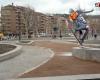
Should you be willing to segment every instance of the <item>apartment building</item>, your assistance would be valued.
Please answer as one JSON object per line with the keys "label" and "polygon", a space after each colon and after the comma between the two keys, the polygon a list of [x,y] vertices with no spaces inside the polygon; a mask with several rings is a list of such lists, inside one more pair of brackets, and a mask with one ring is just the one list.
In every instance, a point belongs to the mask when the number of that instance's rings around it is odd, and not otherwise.
{"label": "apartment building", "polygon": [[35,23],[34,27],[35,25],[34,30],[35,34],[39,35],[43,35],[42,34],[46,36],[46,35],[51,34],[49,32],[50,26],[51,28],[49,21],[50,23],[49,18],[46,14],[44,14],[39,12],[35,12],[35,22],[33,23]]}
{"label": "apartment building", "polygon": [[38,12],[36,12],[33,10],[32,9],[20,6],[14,6],[13,4],[11,5],[3,6],[1,9],[1,31],[6,34],[12,33],[16,34],[20,34],[18,33],[22,34],[25,33],[23,34],[33,33],[35,35],[41,34],[50,35],[54,33],[54,29],[59,29],[57,30],[58,32],[57,34],[64,31],[62,28],[63,28],[64,22],[63,23],[64,19],[62,17],[51,15],[53,16],[48,15]]}
{"label": "apartment building", "polygon": [[65,28],[65,18],[57,15],[52,15],[54,16],[50,16],[51,21],[50,25],[51,23],[51,26],[52,34],[56,34],[56,36],[60,36],[66,33],[64,32],[66,31]]}
{"label": "apartment building", "polygon": [[1,31],[1,15],[0,17],[0,33]]}
{"label": "apartment building", "polygon": [[46,15],[46,32],[47,36],[52,36],[52,25],[50,16]]}
{"label": "apartment building", "polygon": [[21,33],[23,33],[25,32],[25,22],[22,9],[21,7],[17,7],[12,4],[13,5],[9,5],[1,7],[1,31],[5,34],[11,34],[9,33],[18,34],[20,30]]}
{"label": "apartment building", "polygon": [[98,31],[96,32],[100,34],[100,22],[99,24],[100,20],[100,16],[99,15],[95,15],[91,16],[89,15],[84,17],[86,18],[88,24],[91,28],[92,29]]}
{"label": "apartment building", "polygon": [[16,21],[16,11],[15,7],[12,6],[12,5],[8,5],[4,7],[1,7],[1,31],[6,34],[12,32],[12,33],[16,31],[16,25],[15,27]]}

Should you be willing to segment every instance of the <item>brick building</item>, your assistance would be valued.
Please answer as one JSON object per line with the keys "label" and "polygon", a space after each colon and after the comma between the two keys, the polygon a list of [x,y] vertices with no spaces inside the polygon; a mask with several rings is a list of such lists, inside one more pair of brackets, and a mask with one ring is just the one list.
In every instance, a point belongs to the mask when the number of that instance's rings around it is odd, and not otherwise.
{"label": "brick building", "polygon": [[12,33],[16,34],[17,32],[17,35],[20,31],[21,34],[26,33],[27,33],[27,34],[31,32],[32,33],[35,35],[37,35],[44,34],[48,36],[48,35],[52,35],[54,32],[54,31],[55,26],[58,30],[56,31],[58,31],[57,33],[59,36],[60,32],[63,33],[64,31],[63,27],[64,23],[64,18],[59,16],[53,15],[52,16],[44,14],[39,12],[35,12],[35,11],[29,8],[24,7],[20,6],[15,6],[12,4],[13,5],[8,5],[1,8],[1,31],[6,34]]}
{"label": "brick building", "polygon": [[13,34],[19,33],[19,29],[22,33],[25,32],[25,22],[23,16],[23,14],[20,8],[15,6],[13,6],[13,3],[12,5],[8,5],[3,7],[1,7],[1,30],[4,34],[15,33]]}
{"label": "brick building", "polygon": [[99,35],[100,33],[100,22],[99,24],[100,20],[100,16],[99,15],[95,15],[91,16],[87,15],[89,16],[85,16],[85,17],[87,21],[87,22],[91,28],[91,29],[96,30]]}
{"label": "brick building", "polygon": [[64,35],[65,33],[65,18],[60,16],[54,15],[52,16],[50,16],[51,21],[50,19],[51,22],[50,22],[52,34],[56,34],[56,36]]}

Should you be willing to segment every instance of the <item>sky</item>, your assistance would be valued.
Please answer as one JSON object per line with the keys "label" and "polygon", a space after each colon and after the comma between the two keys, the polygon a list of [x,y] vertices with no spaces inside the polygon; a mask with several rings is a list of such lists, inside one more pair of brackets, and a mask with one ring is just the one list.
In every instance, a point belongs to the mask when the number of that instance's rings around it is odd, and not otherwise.
{"label": "sky", "polygon": [[76,9],[74,10],[79,9],[79,7],[83,10],[89,10],[94,9],[94,12],[90,13],[91,14],[96,14],[94,15],[99,14],[100,14],[100,8],[95,7],[95,3],[98,2],[100,2],[100,0],[0,0],[0,7],[3,6],[14,3],[14,5],[23,6],[30,7],[36,11],[38,12],[45,13],[52,13],[50,14],[55,13],[53,14],[59,13],[64,14],[69,13],[70,8],[71,9]]}

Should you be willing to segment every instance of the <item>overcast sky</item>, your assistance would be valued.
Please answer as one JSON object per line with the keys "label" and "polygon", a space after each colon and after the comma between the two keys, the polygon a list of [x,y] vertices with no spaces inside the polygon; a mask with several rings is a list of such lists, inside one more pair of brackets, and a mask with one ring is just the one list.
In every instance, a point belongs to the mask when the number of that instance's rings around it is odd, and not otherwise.
{"label": "overcast sky", "polygon": [[96,2],[100,2],[100,0],[0,0],[0,6],[4,6],[8,4],[14,3],[14,5],[23,6],[29,6],[34,9],[36,9],[34,10],[39,12],[46,13],[63,13],[61,14],[66,13],[70,12],[69,11],[69,9],[73,8],[74,9],[78,9],[80,5],[81,10],[82,9],[89,10],[93,9],[96,10],[92,13],[90,14],[100,14],[100,8],[96,8],[95,5]]}

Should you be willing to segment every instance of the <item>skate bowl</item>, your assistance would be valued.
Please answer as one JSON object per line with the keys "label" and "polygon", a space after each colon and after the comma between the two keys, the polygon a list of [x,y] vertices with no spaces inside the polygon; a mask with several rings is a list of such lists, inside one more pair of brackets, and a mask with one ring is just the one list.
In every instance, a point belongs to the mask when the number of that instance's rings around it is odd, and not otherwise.
{"label": "skate bowl", "polygon": [[72,56],[73,56],[80,59],[85,60],[93,61],[100,62],[100,48],[96,48],[88,47],[74,47],[72,52]]}
{"label": "skate bowl", "polygon": [[[4,43],[0,43],[0,45],[4,45],[10,46],[5,48],[6,49],[10,47],[14,47],[13,48],[9,50],[4,52],[1,54],[0,55],[0,61],[3,61],[14,57],[20,54],[22,50],[22,46],[13,44]],[[3,46],[3,47],[4,47],[5,46]]]}

